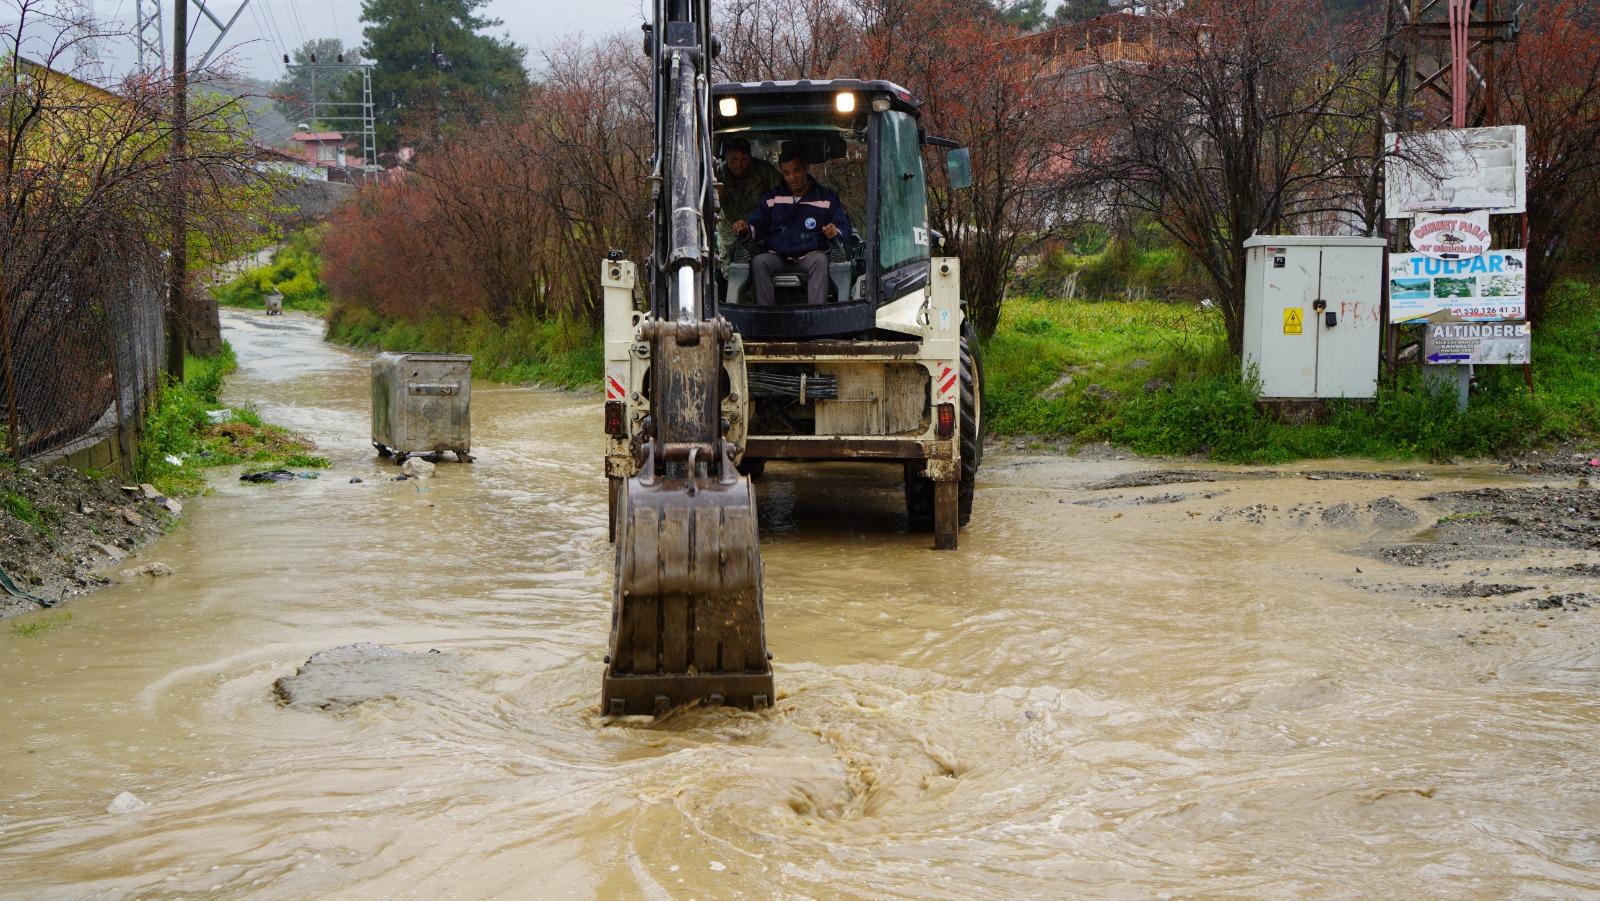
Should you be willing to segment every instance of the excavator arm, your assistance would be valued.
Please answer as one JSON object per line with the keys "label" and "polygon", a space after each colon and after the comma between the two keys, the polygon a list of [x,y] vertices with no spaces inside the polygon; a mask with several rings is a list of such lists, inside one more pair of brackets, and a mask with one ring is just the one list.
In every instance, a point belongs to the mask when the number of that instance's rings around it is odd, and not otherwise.
{"label": "excavator arm", "polygon": [[708,70],[715,46],[710,31],[710,0],[654,0],[654,19],[646,29],[646,48],[653,66],[656,146],[651,180],[654,245],[648,265],[649,312],[639,322],[636,338],[649,355],[649,413],[643,424],[637,474],[627,479],[617,499],[613,615],[601,707],[606,715],[662,714],[683,704],[704,703],[760,709],[773,703],[773,678],[765,643],[761,564],[754,497],[749,480],[737,472],[722,406],[725,367],[744,365],[731,325],[718,315],[713,235],[717,201],[713,183]]}

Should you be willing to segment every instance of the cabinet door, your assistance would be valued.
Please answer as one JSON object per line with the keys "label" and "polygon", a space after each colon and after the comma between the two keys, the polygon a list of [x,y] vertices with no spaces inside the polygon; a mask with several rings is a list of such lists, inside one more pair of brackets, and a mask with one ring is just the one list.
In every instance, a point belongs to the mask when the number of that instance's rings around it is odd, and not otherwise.
{"label": "cabinet door", "polygon": [[[1382,253],[1380,247],[1334,247],[1322,248],[1320,297],[1326,304],[1325,310],[1316,316],[1314,325],[1317,344],[1316,395],[1323,398],[1373,398],[1376,392],[1381,325],[1381,307]],[[1333,314],[1334,325],[1327,325],[1327,313]],[[1308,310],[1308,332],[1313,324]]]}
{"label": "cabinet door", "polygon": [[1264,261],[1265,288],[1261,322],[1263,353],[1260,365],[1263,397],[1307,398],[1316,396],[1316,329],[1312,319],[1312,304],[1318,295],[1319,248],[1305,246],[1268,247]]}

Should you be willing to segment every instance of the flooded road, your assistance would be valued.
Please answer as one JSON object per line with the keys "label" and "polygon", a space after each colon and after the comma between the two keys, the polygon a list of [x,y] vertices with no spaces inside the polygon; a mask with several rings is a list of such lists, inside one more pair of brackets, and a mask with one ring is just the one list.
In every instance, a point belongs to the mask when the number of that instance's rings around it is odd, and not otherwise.
{"label": "flooded road", "polygon": [[[29,898],[235,896],[272,898],[725,897],[1582,896],[1600,892],[1600,609],[1427,600],[1416,569],[1353,552],[1380,540],[1427,536],[1429,494],[1517,482],[1486,467],[1420,468],[1421,482],[1223,473],[1212,482],[1092,489],[1150,463],[992,452],[981,475],[975,517],[958,553],[932,553],[927,536],[906,534],[896,473],[868,466],[823,473],[774,463],[760,482],[768,623],[780,701],[768,714],[692,710],[659,724],[604,722],[596,710],[611,599],[600,422],[595,397],[480,383],[474,387],[474,466],[442,462],[433,481],[397,482],[369,448],[367,359],[321,343],[314,320],[225,314],[241,365],[227,399],[308,434],[334,464],[316,480],[248,486],[223,469],[172,534],[138,557],[171,565],[176,576],[116,586],[71,604],[72,622],[34,637],[0,632],[0,896]],[[279,706],[271,687],[314,652],[363,640],[418,654],[392,696],[337,714]],[[1440,571],[1454,580],[1503,581],[1500,572],[1598,559],[1562,548],[1486,563],[1467,547]],[[1580,580],[1521,577],[1531,588],[1574,592]],[[119,816],[105,808],[123,790],[148,806]]]}

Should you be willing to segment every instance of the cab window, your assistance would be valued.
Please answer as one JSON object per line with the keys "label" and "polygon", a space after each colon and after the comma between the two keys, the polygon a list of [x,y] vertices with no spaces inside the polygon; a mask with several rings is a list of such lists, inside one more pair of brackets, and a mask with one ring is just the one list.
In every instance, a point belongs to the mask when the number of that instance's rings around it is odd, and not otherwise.
{"label": "cab window", "polygon": [[[880,273],[885,274],[926,262],[930,255],[928,231],[926,190],[921,157],[921,143],[916,121],[910,114],[893,111],[882,114],[878,147],[879,182],[878,261]],[[885,289],[900,279],[885,279]]]}

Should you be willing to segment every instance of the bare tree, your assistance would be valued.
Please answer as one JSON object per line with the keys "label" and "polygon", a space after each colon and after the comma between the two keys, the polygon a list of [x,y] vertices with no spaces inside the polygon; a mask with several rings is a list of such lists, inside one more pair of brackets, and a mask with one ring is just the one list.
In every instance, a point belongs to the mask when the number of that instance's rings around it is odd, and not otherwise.
{"label": "bare tree", "polygon": [[325,279],[343,303],[418,321],[442,313],[506,323],[519,316],[562,318],[587,324],[600,317],[600,297],[595,268],[608,250],[618,247],[638,257],[646,250],[647,164],[650,135],[645,68],[635,40],[619,35],[595,45],[564,44],[546,53],[544,78],[514,115],[468,128],[421,158],[411,179],[369,188],[357,203],[345,208],[323,243]]}
{"label": "bare tree", "polygon": [[[137,283],[160,285],[160,241],[169,224],[170,201],[175,183],[192,196],[189,229],[199,246],[215,245],[244,227],[253,211],[249,189],[258,179],[249,166],[254,154],[242,135],[243,117],[234,98],[200,97],[188,109],[189,148],[181,157],[172,155],[171,83],[149,75],[133,76],[111,89],[74,76],[69,61],[80,42],[105,36],[35,0],[20,0],[15,23],[0,27],[0,300],[0,356],[9,440],[13,454],[45,446],[62,433],[62,421],[100,415],[106,408],[104,379],[113,375],[106,333],[109,311],[124,303]],[[82,365],[63,368],[60,360],[78,360]]]}
{"label": "bare tree", "polygon": [[852,0],[860,35],[854,61],[861,78],[883,78],[905,85],[924,105],[923,126],[927,133],[957,141],[971,152],[973,181],[971,188],[952,192],[945,177],[942,151],[931,151],[924,157],[930,177],[930,224],[947,238],[947,252],[961,258],[963,296],[977,331],[989,335],[999,323],[1000,310],[1018,254],[1042,234],[1053,212],[1059,210],[1063,147],[1057,138],[1061,125],[1062,101],[1044,75],[1048,63],[994,7],[980,0]]}
{"label": "bare tree", "polygon": [[1355,229],[1372,223],[1355,183],[1377,163],[1370,129],[1377,123],[1379,96],[1371,87],[1379,46],[1369,20],[1330,24],[1318,0],[1194,0],[1172,16],[1156,19],[1155,51],[1140,61],[1102,59],[1093,77],[1080,82],[1078,96],[1083,115],[1074,127],[1080,151],[1074,180],[1102,191],[1112,204],[1157,221],[1195,260],[1215,288],[1233,349],[1239,350],[1243,333],[1244,241],[1254,233],[1279,233],[1312,221]]}
{"label": "bare tree", "polygon": [[1550,286],[1571,255],[1575,236],[1592,235],[1599,223],[1593,217],[1600,209],[1600,65],[1600,33],[1593,4],[1570,0],[1547,0],[1529,5],[1528,23],[1504,71],[1504,100],[1500,112],[1505,122],[1526,124],[1528,148],[1528,314],[1536,322],[1545,315]]}
{"label": "bare tree", "polygon": [[720,80],[749,81],[807,78],[856,77],[847,67],[859,40],[859,29],[846,0],[799,0],[780,4],[767,0],[723,0],[718,4],[715,21],[722,49],[713,64],[713,72]]}

